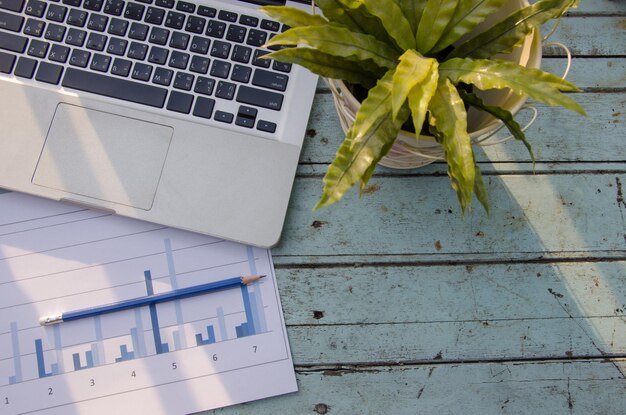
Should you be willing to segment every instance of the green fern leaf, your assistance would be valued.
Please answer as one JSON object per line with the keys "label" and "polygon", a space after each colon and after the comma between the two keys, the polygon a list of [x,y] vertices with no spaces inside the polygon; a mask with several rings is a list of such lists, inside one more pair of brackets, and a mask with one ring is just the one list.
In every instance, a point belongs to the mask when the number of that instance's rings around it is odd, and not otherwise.
{"label": "green fern leaf", "polygon": [[429,109],[430,113],[429,121],[438,133],[438,140],[443,144],[449,175],[453,188],[456,192],[463,213],[470,207],[475,184],[475,165],[471,140],[467,131],[467,115],[464,104],[455,87],[449,80],[440,78],[437,89],[430,103]]}
{"label": "green fern leaf", "polygon": [[525,145],[532,159],[534,168],[535,158],[531,145],[528,141],[520,125],[515,120],[512,114],[508,111],[500,107],[485,104],[479,96],[473,93],[469,93],[462,90],[458,90],[464,102],[476,108],[486,112],[498,119],[501,120],[515,139],[520,141]]}
{"label": "green fern leaf", "polygon": [[291,27],[308,26],[315,26],[324,25],[330,23],[323,16],[310,14],[302,10],[293,7],[285,6],[264,6],[259,9],[272,18]]}
{"label": "green fern leaf", "polygon": [[409,105],[412,115],[413,124],[416,132],[416,136],[418,137],[424,123],[430,102],[437,88],[439,78],[438,67],[438,62],[433,62],[430,72],[426,76],[423,81],[416,85],[409,91],[408,98]]}
{"label": "green fern leaf", "polygon": [[432,70],[433,66],[437,64],[436,60],[431,58],[425,58],[413,49],[408,49],[399,59],[399,63],[394,74],[392,82],[392,115],[395,120],[401,108],[404,104],[410,91],[412,90],[414,86],[422,82]]}
{"label": "green fern leaf", "polygon": [[329,25],[292,28],[275,36],[266,43],[265,47],[281,45],[296,45],[305,44],[331,55],[358,60],[365,60],[370,59],[379,66],[387,68],[393,68],[397,65],[398,52],[393,48],[370,35],[353,32],[345,28],[330,24]]}
{"label": "green fern leaf", "polygon": [[553,106],[559,105],[586,116],[584,109],[575,101],[559,91],[581,91],[574,85],[556,76],[534,68],[527,68],[508,61],[482,59],[478,60],[454,58],[443,63],[439,66],[440,76],[448,78],[455,84],[462,82],[472,84],[483,90],[510,88],[512,92],[518,95],[527,95],[534,99]]}
{"label": "green fern leaf", "polygon": [[390,42],[390,39],[385,29],[379,19],[369,13],[360,0],[319,0],[315,3],[330,20],[347,27],[352,31],[360,33],[369,34],[384,42]]}
{"label": "green fern leaf", "polygon": [[401,50],[414,49],[416,45],[414,36],[409,22],[405,16],[403,11],[396,2],[392,1],[382,2],[379,0],[360,0],[369,13],[379,18],[381,22],[388,34],[395,42],[399,46]]}
{"label": "green fern leaf", "polygon": [[465,0],[460,2],[442,36],[432,49],[433,53],[439,52],[459,39],[464,35],[472,31],[477,25],[481,23],[490,15],[502,6],[507,0]]}
{"label": "green fern leaf", "polygon": [[327,54],[311,48],[288,48],[272,52],[262,58],[273,59],[282,62],[296,64],[300,65],[308,69],[312,72],[323,77],[342,80],[354,84],[359,84],[367,88],[374,86],[377,78],[378,80],[386,71],[370,61],[355,62],[347,59]]}
{"label": "green fern leaf", "polygon": [[488,58],[497,54],[511,52],[514,46],[520,43],[533,29],[537,28],[550,19],[561,16],[574,2],[573,0],[542,0],[532,5],[521,9],[499,23],[457,47],[448,57],[452,58],[459,57]]}
{"label": "green fern leaf", "polygon": [[490,211],[489,208],[489,204],[488,193],[485,184],[483,180],[482,174],[477,164],[474,165],[475,173],[474,188],[474,192],[477,198],[489,216]]}
{"label": "green fern leaf", "polygon": [[417,28],[416,38],[417,50],[421,53],[425,55],[432,49],[441,37],[453,16],[459,2],[459,0],[428,0]]}
{"label": "green fern leaf", "polygon": [[341,199],[346,192],[359,181],[363,187],[371,175],[373,168],[389,149],[396,138],[402,124],[409,116],[406,106],[396,121],[391,118],[391,94],[393,70],[390,70],[369,92],[356,115],[355,121],[337,152],[336,157],[329,167],[325,176],[323,194],[315,208],[327,206]]}

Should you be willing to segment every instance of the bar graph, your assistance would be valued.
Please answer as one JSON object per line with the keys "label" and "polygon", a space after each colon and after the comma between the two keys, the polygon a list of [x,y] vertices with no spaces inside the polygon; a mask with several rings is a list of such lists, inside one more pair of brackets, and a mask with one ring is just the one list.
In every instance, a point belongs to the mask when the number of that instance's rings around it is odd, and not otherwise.
{"label": "bar graph", "polygon": [[[136,405],[136,401],[159,392],[160,399],[178,400],[177,393],[185,395],[195,388],[223,391],[180,404],[180,414],[210,409],[258,398],[244,391],[268,377],[268,368],[277,379],[276,386],[266,396],[295,391],[295,379],[269,251],[68,206],[50,205],[48,212],[39,205],[53,203],[11,193],[0,195],[0,212],[10,212],[14,217],[0,218],[0,398],[5,400],[2,413],[15,414],[46,409],[51,413],[65,413],[70,408],[80,413],[104,413],[109,404]],[[269,276],[253,283],[199,295],[43,327],[38,324],[38,317],[191,288],[236,275],[258,274]],[[134,413],[173,413],[156,402]],[[37,396],[37,391],[48,391],[47,398],[27,399],[23,396]],[[34,212],[24,212],[23,203],[32,203]],[[238,388],[226,389],[228,384],[238,384]]]}

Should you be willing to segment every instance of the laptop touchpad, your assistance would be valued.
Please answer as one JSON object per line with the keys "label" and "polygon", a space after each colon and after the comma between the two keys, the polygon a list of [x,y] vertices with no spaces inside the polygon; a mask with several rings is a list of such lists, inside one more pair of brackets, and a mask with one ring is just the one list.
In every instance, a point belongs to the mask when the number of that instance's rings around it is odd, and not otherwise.
{"label": "laptop touchpad", "polygon": [[60,103],[57,108],[32,180],[35,184],[91,198],[135,207],[147,210],[151,208],[173,133],[173,128],[166,126],[68,104]]}

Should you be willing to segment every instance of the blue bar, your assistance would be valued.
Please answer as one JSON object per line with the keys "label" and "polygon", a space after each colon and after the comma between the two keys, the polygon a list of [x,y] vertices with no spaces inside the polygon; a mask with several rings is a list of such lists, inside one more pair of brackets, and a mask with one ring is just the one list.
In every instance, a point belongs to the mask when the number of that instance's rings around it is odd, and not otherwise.
{"label": "blue bar", "polygon": [[43,350],[42,339],[36,339],[35,342],[36,357],[38,369],[38,374],[39,378],[42,378],[52,376],[54,373],[54,368],[59,366],[54,365],[51,372],[46,372],[45,368],[45,364]]}
{"label": "blue bar", "polygon": [[224,312],[222,307],[218,307],[217,310],[217,314],[218,322],[220,333],[221,338],[219,339],[222,341],[228,340],[228,336],[226,327],[225,320]]}
{"label": "blue bar", "polygon": [[103,339],[102,327],[101,322],[101,316],[94,316],[94,322],[96,339],[96,343],[92,346],[92,350],[94,354],[94,365],[99,366],[106,361],[104,353],[104,348],[102,343]]}
{"label": "blue bar", "polygon": [[147,356],[146,345],[143,326],[142,309],[138,308],[135,311],[136,328],[131,329],[131,336],[133,343],[133,349],[135,353],[138,358]]}
{"label": "blue bar", "polygon": [[80,358],[80,354],[78,353],[73,353],[72,356],[74,368],[77,371],[82,369],[91,368],[94,366],[93,355],[92,350],[85,352],[86,359],[86,363],[85,365],[81,365]]}
{"label": "blue bar", "polygon": [[121,345],[120,347],[120,351],[121,357],[115,359],[116,362],[120,362],[134,359],[135,357],[135,353],[133,352],[129,352],[128,350],[128,346],[126,345]]}
{"label": "blue bar", "polygon": [[[153,334],[156,352],[158,354],[166,353],[169,352],[169,347],[167,343],[162,343],[161,339],[160,330],[157,313],[156,304],[150,304],[149,307]],[[147,295],[154,295],[151,273],[148,269],[144,273],[145,280],[147,292]]]}
{"label": "blue bar", "polygon": [[246,318],[246,323],[245,323],[247,327],[245,335],[251,335],[255,334],[254,329],[254,318],[253,314],[247,285],[241,285],[241,290],[244,307]]}
{"label": "blue bar", "polygon": [[54,345],[56,351],[56,355],[57,361],[52,367],[52,374],[54,375],[65,372],[64,367],[63,356],[62,352],[61,329],[61,325],[56,325],[53,327]]}
{"label": "blue bar", "polygon": [[12,344],[13,353],[14,369],[15,375],[9,378],[9,383],[14,384],[23,381],[22,371],[19,340],[18,333],[17,322],[11,322],[10,325]]}
{"label": "blue bar", "polygon": [[[261,294],[261,290],[259,285],[255,283],[251,296],[251,302],[254,315],[253,325],[255,333],[267,332],[267,324],[265,318],[265,314],[263,299]],[[256,260],[254,256],[254,248],[250,246],[247,246],[247,252],[248,264],[250,269],[250,273],[254,275],[258,273],[256,266]]]}
{"label": "blue bar", "polygon": [[195,335],[197,345],[200,346],[214,343],[216,342],[214,329],[212,325],[206,326],[207,330],[208,339],[203,339],[203,337],[202,333],[199,333]]}

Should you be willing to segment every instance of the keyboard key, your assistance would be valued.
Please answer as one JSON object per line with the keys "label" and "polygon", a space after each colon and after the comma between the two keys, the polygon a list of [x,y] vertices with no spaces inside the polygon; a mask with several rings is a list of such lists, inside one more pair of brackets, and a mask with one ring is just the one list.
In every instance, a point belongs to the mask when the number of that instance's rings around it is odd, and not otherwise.
{"label": "keyboard key", "polygon": [[261,22],[260,27],[263,29],[278,32],[280,28],[280,24],[277,22],[264,19]]}
{"label": "keyboard key", "polygon": [[129,75],[132,64],[132,62],[128,60],[120,58],[115,58],[112,65],[111,69],[111,73],[115,75],[125,77]]}
{"label": "keyboard key", "polygon": [[70,88],[132,102],[160,108],[163,107],[167,93],[166,89],[154,86],[150,84],[142,83],[120,78],[115,78],[108,76],[80,70],[73,68],[67,68],[62,84],[65,88]]}
{"label": "keyboard key", "polygon": [[128,41],[124,39],[120,38],[112,37],[109,41],[107,48],[107,52],[114,55],[122,56],[126,53],[126,49],[128,45]]}
{"label": "keyboard key", "polygon": [[235,45],[231,57],[232,60],[243,63],[248,63],[250,59],[252,53],[252,49],[248,47],[241,45]]}
{"label": "keyboard key", "polygon": [[70,28],[67,35],[65,42],[70,45],[75,46],[81,47],[84,43],[87,35],[86,31],[74,28]]}
{"label": "keyboard key", "polygon": [[194,55],[191,60],[191,62],[189,68],[190,71],[198,73],[206,74],[208,71],[210,60],[209,58],[201,57],[203,56]]}
{"label": "keyboard key", "polygon": [[0,49],[21,53],[25,50],[27,42],[27,38],[25,37],[6,32],[0,31]]}
{"label": "keyboard key", "polygon": [[0,1],[0,9],[3,9],[12,11],[17,12],[21,12],[22,8],[24,4],[24,0],[4,0]]}
{"label": "keyboard key", "polygon": [[49,60],[61,63],[65,63],[67,60],[70,52],[70,48],[59,44],[52,44],[48,57]]}
{"label": "keyboard key", "polygon": [[44,58],[47,54],[50,43],[34,39],[30,43],[28,49],[27,54],[31,56],[39,58]]}
{"label": "keyboard key", "polygon": [[104,35],[92,32],[89,35],[86,46],[89,49],[100,51],[104,50],[107,39],[108,38]]}
{"label": "keyboard key", "polygon": [[0,73],[3,73],[10,74],[12,71],[16,58],[14,55],[2,52],[0,52]]}
{"label": "keyboard key", "polygon": [[258,111],[256,108],[241,105],[238,110],[238,115],[250,118],[256,118]]}
{"label": "keyboard key", "polygon": [[280,91],[285,91],[289,77],[286,75],[268,71],[261,69],[256,69],[252,80],[252,84],[254,85],[263,87]]}
{"label": "keyboard key", "polygon": [[179,69],[186,69],[189,62],[190,55],[179,51],[172,51],[169,62],[169,66]]}
{"label": "keyboard key", "polygon": [[108,21],[108,16],[96,14],[91,14],[87,23],[87,28],[97,31],[102,32],[104,31]]}
{"label": "keyboard key", "polygon": [[223,61],[218,60],[214,60],[213,64],[211,67],[211,75],[215,77],[226,79],[228,78],[230,72],[231,64],[231,63]]}
{"label": "keyboard key", "polygon": [[137,3],[128,2],[124,13],[124,17],[125,17],[132,20],[140,20],[143,18],[143,14],[145,10],[145,6],[141,4]]}
{"label": "keyboard key", "polygon": [[206,19],[205,19],[201,17],[193,16],[189,16],[185,29],[186,31],[194,33],[201,34],[205,31],[204,30],[206,23]]}
{"label": "keyboard key", "polygon": [[193,95],[184,93],[177,91],[172,91],[167,105],[167,109],[173,111],[187,114],[190,112],[193,101]]}
{"label": "keyboard key", "polygon": [[213,79],[205,77],[199,76],[197,78],[196,84],[194,88],[194,92],[205,95],[210,95],[212,94],[215,82]]}
{"label": "keyboard key", "polygon": [[244,85],[239,85],[236,101],[238,102],[254,106],[266,108],[278,111],[281,109],[283,100],[283,95],[281,94],[265,90],[255,88]]}
{"label": "keyboard key", "polygon": [[4,12],[0,10],[0,28],[14,32],[18,32],[21,30],[24,19],[23,17],[9,13]]}
{"label": "keyboard key", "polygon": [[245,83],[249,83],[252,71],[252,68],[243,65],[235,64],[233,68],[231,76],[231,80],[238,82]]}
{"label": "keyboard key", "polygon": [[218,14],[218,19],[230,22],[236,22],[238,17],[237,13],[224,10],[220,10]]}
{"label": "keyboard key", "polygon": [[24,26],[23,33],[35,37],[41,37],[45,26],[45,22],[37,19],[32,18],[28,18]]}
{"label": "keyboard key", "polygon": [[216,111],[215,114],[214,119],[217,121],[225,123],[232,123],[234,117],[232,113],[230,113],[222,111]]}
{"label": "keyboard key", "polygon": [[193,114],[195,116],[201,117],[203,118],[210,119],[212,115],[215,103],[216,102],[212,99],[204,97],[199,97],[196,99],[196,103],[194,107]]}
{"label": "keyboard key", "polygon": [[76,7],[80,7],[82,0],[63,0],[63,4],[64,4]]}
{"label": "keyboard key", "polygon": [[167,29],[162,28],[158,27],[152,27],[148,41],[151,43],[162,45],[166,45],[169,35],[169,30]]}
{"label": "keyboard key", "polygon": [[50,84],[57,85],[61,79],[61,75],[63,72],[63,66],[52,63],[46,62],[41,62],[39,65],[39,69],[37,69],[37,75],[34,76],[36,80]]}
{"label": "keyboard key", "polygon": [[83,7],[88,10],[96,11],[100,11],[104,2],[103,0],[84,0]]}
{"label": "keyboard key", "polygon": [[24,57],[20,57],[16,66],[14,73],[17,76],[29,79],[33,77],[37,63],[36,59],[32,59]]}
{"label": "keyboard key", "polygon": [[148,56],[148,61],[152,63],[163,65],[167,62],[168,54],[169,56],[169,50],[155,46],[150,47],[150,52]]}
{"label": "keyboard key", "polygon": [[229,55],[230,53],[231,45],[232,44],[217,40],[213,42],[213,43],[210,54],[215,57],[226,59]]}
{"label": "keyboard key", "polygon": [[130,58],[138,60],[144,60],[146,56],[148,48],[148,45],[137,42],[131,42],[128,52],[127,56]]}
{"label": "keyboard key", "polygon": [[48,10],[46,14],[46,19],[58,22],[63,22],[65,19],[66,13],[67,15],[68,8],[63,6],[52,4],[48,6]]}
{"label": "keyboard key", "polygon": [[145,81],[149,81],[151,77],[153,68],[151,65],[144,64],[137,61],[134,65],[131,77],[138,80]]}
{"label": "keyboard key", "polygon": [[142,24],[137,22],[133,22],[130,27],[130,30],[128,36],[129,37],[133,39],[138,40],[144,41],[147,38],[149,27],[148,25]]}
{"label": "keyboard key", "polygon": [[251,29],[248,36],[246,40],[246,43],[251,46],[260,47],[266,43],[267,37],[267,33],[263,31],[255,29]]}
{"label": "keyboard key", "polygon": [[100,72],[107,72],[109,68],[112,59],[110,56],[101,54],[94,54],[90,67],[90,69]]}
{"label": "keyboard key", "polygon": [[255,27],[258,25],[259,19],[255,17],[246,15],[241,15],[239,19],[239,23],[248,26]]}
{"label": "keyboard key", "polygon": [[106,0],[104,7],[104,13],[112,15],[119,16],[122,14],[124,6],[124,1],[122,0]]}
{"label": "keyboard key", "polygon": [[254,127],[255,120],[253,119],[248,118],[240,116],[237,116],[235,122],[236,125],[241,126],[246,128],[250,128],[250,129]]}
{"label": "keyboard key", "polygon": [[43,17],[43,16],[45,12],[46,4],[44,1],[36,0],[29,0],[26,7],[25,12],[28,15],[38,17]]}
{"label": "keyboard key", "polygon": [[207,26],[206,35],[217,38],[222,38],[224,35],[226,28],[226,24],[222,22],[220,22],[216,20],[210,20]]}
{"label": "keyboard key", "polygon": [[259,120],[257,124],[257,130],[262,131],[270,133],[274,133],[276,130],[277,125],[275,123],[263,120]]}
{"label": "keyboard key", "polygon": [[183,28],[186,16],[184,14],[176,12],[170,11],[167,15],[164,25],[171,28],[177,29],[181,29]]}
{"label": "keyboard key", "polygon": [[181,72],[177,72],[174,81],[174,88],[185,90],[189,91],[192,88],[195,76],[193,75]]}
{"label": "keyboard key", "polygon": [[149,7],[146,13],[145,19],[143,20],[147,23],[150,23],[156,25],[161,25],[164,19],[165,13],[166,12],[162,9],[154,7]]}
{"label": "keyboard key", "polygon": [[90,52],[84,51],[77,49],[73,49],[69,61],[70,65],[86,68],[91,54]]}
{"label": "keyboard key", "polygon": [[121,36],[125,36],[128,26],[129,23],[127,21],[117,18],[112,18],[109,25],[107,32],[110,34]]}
{"label": "keyboard key", "polygon": [[188,13],[194,13],[195,9],[195,5],[191,3],[183,1],[178,1],[176,5],[176,10],[182,11]]}
{"label": "keyboard key", "polygon": [[190,35],[185,33],[179,32],[174,32],[171,37],[171,39],[169,45],[171,47],[184,50],[187,49],[188,44],[190,39]]}
{"label": "keyboard key", "polygon": [[174,7],[175,1],[176,0],[156,0],[156,5],[161,7],[172,8]]}
{"label": "keyboard key", "polygon": [[283,72],[288,73],[290,72],[292,68],[292,64],[282,62],[274,61],[273,60],[272,69]]}
{"label": "keyboard key", "polygon": [[235,25],[230,25],[227,32],[226,37],[227,40],[239,43],[241,43],[244,41],[247,31],[246,27]]}
{"label": "keyboard key", "polygon": [[232,83],[223,81],[219,81],[216,88],[215,92],[215,96],[219,98],[227,99],[228,100],[232,100],[234,96],[236,89],[236,85]]}
{"label": "keyboard key", "polygon": [[87,20],[87,12],[77,9],[71,9],[68,15],[66,22],[70,25],[79,27],[83,27],[85,24]]}
{"label": "keyboard key", "polygon": [[255,50],[253,58],[252,65],[265,68],[269,68],[271,64],[271,60],[269,59],[261,59],[261,57],[270,53],[271,52],[267,51],[259,49]]}
{"label": "keyboard key", "polygon": [[198,36],[194,36],[191,41],[190,50],[190,51],[194,53],[206,55],[208,52],[210,44],[210,40],[207,38],[202,37]]}
{"label": "keyboard key", "polygon": [[48,24],[47,28],[45,31],[44,37],[49,40],[60,42],[62,41],[65,34],[66,28],[66,27],[60,25],[54,24]]}
{"label": "keyboard key", "polygon": [[216,16],[217,12],[218,11],[214,8],[206,6],[199,6],[198,8],[198,12],[197,12],[199,15],[208,17],[212,18]]}
{"label": "keyboard key", "polygon": [[169,86],[171,82],[174,73],[172,70],[160,67],[156,67],[152,81],[152,82],[160,85]]}

